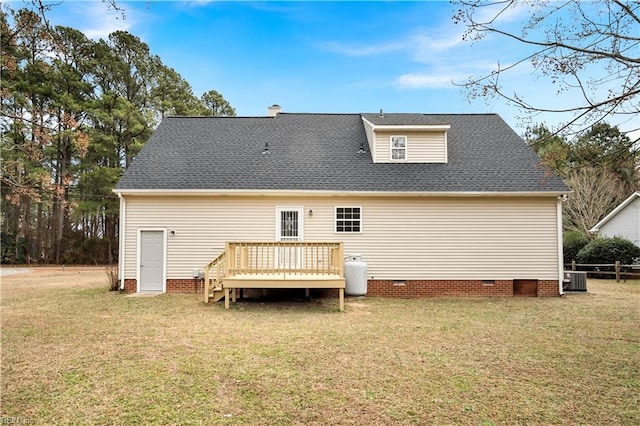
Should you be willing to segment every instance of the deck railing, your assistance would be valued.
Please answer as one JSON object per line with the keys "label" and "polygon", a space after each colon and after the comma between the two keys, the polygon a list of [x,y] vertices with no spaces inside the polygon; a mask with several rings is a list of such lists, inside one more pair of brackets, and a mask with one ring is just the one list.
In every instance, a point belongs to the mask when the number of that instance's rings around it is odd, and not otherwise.
{"label": "deck railing", "polygon": [[258,275],[281,274],[285,277],[296,275],[300,276],[305,275],[336,276],[344,278],[343,261],[343,248],[341,242],[228,242],[226,246],[227,262],[227,276],[248,275]]}
{"label": "deck railing", "polygon": [[339,290],[340,311],[344,310],[344,290],[345,286],[343,246],[341,242],[290,242],[227,242],[224,251],[205,267],[204,288],[204,302],[208,304],[211,294],[216,300],[224,296],[225,308],[229,308],[230,297],[234,303],[238,290],[244,288],[317,288],[335,288]]}
{"label": "deck railing", "polygon": [[225,276],[226,272],[226,252],[223,252],[205,266],[204,277],[204,299],[205,303],[209,303],[210,288],[220,287],[222,280]]}

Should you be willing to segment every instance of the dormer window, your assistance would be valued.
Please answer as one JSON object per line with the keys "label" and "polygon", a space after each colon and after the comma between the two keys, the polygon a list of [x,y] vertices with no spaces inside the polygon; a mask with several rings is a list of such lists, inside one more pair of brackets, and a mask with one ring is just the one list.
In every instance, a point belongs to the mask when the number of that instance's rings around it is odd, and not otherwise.
{"label": "dormer window", "polygon": [[391,161],[402,161],[407,159],[407,151],[406,153],[407,145],[407,136],[390,136]]}
{"label": "dormer window", "polygon": [[368,114],[362,116],[364,128],[372,159],[374,163],[447,163],[447,135],[451,125],[443,122],[435,124],[439,116],[434,116],[411,114],[389,114],[385,113],[383,118],[377,114]]}

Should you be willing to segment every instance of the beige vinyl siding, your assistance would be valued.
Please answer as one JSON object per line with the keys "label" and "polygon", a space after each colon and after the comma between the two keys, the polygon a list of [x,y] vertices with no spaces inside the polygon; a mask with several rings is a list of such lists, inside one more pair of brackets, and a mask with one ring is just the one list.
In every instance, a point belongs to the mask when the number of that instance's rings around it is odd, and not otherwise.
{"label": "beige vinyl siding", "polygon": [[637,198],[627,205],[606,223],[600,227],[599,234],[600,236],[609,237],[621,236],[631,241],[636,245],[640,245],[640,198]]}
{"label": "beige vinyl siding", "polygon": [[[307,198],[289,197],[155,197],[127,196],[126,241],[126,278],[136,278],[137,230],[142,227],[160,227],[175,231],[175,235],[167,234],[167,278],[190,278],[193,269],[200,269],[223,250],[226,240],[275,240],[275,207],[304,207],[304,240],[309,241],[344,241],[345,254],[361,253],[368,265],[368,276],[375,279],[504,279],[523,278],[558,279],[556,198],[466,197],[411,197],[311,197]],[[362,233],[335,233],[335,206],[353,206],[362,208]],[[313,216],[308,215],[309,208],[313,210]]]}
{"label": "beige vinyl siding", "polygon": [[447,154],[446,133],[442,131],[424,131],[420,132],[412,131],[395,130],[391,131],[375,131],[375,148],[373,151],[375,154],[375,162],[390,162],[390,136],[407,136],[407,158],[406,162],[415,163],[447,163]]}

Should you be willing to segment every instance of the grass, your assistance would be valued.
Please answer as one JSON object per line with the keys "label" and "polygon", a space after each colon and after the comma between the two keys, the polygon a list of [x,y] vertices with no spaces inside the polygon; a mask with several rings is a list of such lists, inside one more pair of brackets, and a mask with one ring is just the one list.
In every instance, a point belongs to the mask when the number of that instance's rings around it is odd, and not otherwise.
{"label": "grass", "polygon": [[330,299],[308,302],[240,303],[227,312],[221,304],[205,306],[197,295],[166,295],[150,298],[134,298],[107,291],[107,277],[103,269],[37,269],[34,273],[2,277],[2,362],[2,419],[27,419],[33,424],[142,424],[353,425],[469,424],[474,425],[531,424],[640,424],[640,282],[588,281],[589,294],[573,294],[560,298],[473,298],[399,299],[369,298],[347,299],[346,313],[337,312],[337,300]]}

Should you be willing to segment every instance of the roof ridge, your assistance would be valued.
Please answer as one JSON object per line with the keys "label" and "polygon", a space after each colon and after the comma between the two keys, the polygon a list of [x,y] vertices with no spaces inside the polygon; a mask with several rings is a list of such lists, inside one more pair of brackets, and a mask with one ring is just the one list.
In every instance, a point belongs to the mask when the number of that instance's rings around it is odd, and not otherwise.
{"label": "roof ridge", "polygon": [[167,115],[162,118],[178,118],[201,119],[236,119],[249,118],[253,119],[260,118],[269,119],[274,117],[264,116],[217,116],[195,115],[189,115],[185,116],[181,115]]}

